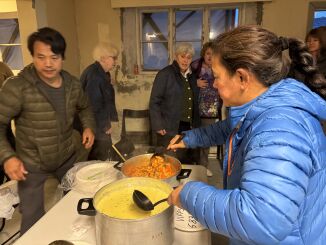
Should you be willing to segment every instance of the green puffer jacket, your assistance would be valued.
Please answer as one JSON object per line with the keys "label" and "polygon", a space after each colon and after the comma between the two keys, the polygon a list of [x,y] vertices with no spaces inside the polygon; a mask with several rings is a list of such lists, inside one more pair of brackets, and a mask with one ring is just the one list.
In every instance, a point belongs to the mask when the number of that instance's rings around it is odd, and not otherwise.
{"label": "green puffer jacket", "polygon": [[[33,65],[29,65],[22,70],[18,75],[9,79],[5,82],[0,90],[0,162],[4,162],[8,158],[15,156],[22,160],[27,171],[40,172],[50,172],[55,170],[73,154],[78,147],[74,145],[73,136],[73,119],[76,112],[78,112],[83,128],[91,128],[95,133],[95,123],[91,109],[88,102],[87,96],[85,95],[77,78],[64,71],[61,72],[65,92],[66,106],[66,124],[60,124],[58,116],[48,96],[43,92],[40,83],[43,83],[37,75]],[[16,153],[10,146],[6,139],[6,127],[12,118],[14,118],[16,127]]]}

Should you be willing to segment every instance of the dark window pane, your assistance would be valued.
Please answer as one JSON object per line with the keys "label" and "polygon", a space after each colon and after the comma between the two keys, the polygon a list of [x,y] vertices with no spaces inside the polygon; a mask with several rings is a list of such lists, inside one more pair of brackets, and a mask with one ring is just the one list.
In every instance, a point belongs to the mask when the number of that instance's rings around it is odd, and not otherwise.
{"label": "dark window pane", "polygon": [[326,10],[321,10],[319,11],[315,11],[314,16],[313,24],[313,28],[317,28],[321,26],[326,26]]}
{"label": "dark window pane", "polygon": [[202,34],[202,25],[203,14],[201,10],[191,10],[189,11],[176,11],[176,41],[182,41],[201,40]]}
{"label": "dark window pane", "polygon": [[210,13],[210,28],[209,39],[211,40],[215,38],[218,35],[237,26],[238,24],[238,9],[223,10],[219,10],[215,9],[217,10],[211,10]]}
{"label": "dark window pane", "polygon": [[143,43],[142,47],[143,65],[143,70],[159,70],[168,65],[168,43]]}
{"label": "dark window pane", "polygon": [[2,59],[11,69],[16,70],[21,70],[23,67],[23,60],[21,46],[0,46],[0,51],[2,55]]}
{"label": "dark window pane", "polygon": [[0,19],[0,34],[1,32],[0,39],[0,44],[4,44],[13,43],[18,44],[20,43],[19,30],[17,19]]}
{"label": "dark window pane", "polygon": [[19,28],[17,19],[0,19],[0,50],[2,58],[2,59],[10,68],[15,70],[19,70],[23,68],[23,61],[22,52],[20,44],[20,39]]}
{"label": "dark window pane", "polygon": [[142,41],[167,41],[168,39],[168,13],[166,12],[156,12],[154,13],[142,13]]}

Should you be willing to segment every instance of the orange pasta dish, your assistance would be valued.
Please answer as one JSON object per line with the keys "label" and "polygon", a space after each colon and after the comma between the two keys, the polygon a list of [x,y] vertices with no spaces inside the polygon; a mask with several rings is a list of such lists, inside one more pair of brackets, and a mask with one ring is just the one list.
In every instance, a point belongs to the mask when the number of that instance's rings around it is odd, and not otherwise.
{"label": "orange pasta dish", "polygon": [[160,179],[168,178],[176,174],[176,170],[174,166],[170,163],[165,161],[163,157],[159,156],[154,156],[151,160],[149,164],[141,166],[136,166],[129,170],[128,172],[128,176],[137,177],[150,177]]}

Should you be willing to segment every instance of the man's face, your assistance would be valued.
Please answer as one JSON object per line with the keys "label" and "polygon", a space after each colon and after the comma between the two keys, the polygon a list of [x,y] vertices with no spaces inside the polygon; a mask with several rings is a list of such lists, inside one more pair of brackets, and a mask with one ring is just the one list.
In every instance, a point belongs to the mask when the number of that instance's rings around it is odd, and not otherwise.
{"label": "man's face", "polygon": [[190,54],[183,53],[185,54],[178,54],[176,55],[176,59],[175,59],[178,64],[180,68],[180,70],[182,73],[186,72],[190,65],[192,60],[192,55]]}
{"label": "man's face", "polygon": [[51,49],[51,46],[47,44],[40,41],[35,41],[34,46],[33,52],[34,50],[33,59],[33,63],[37,72],[37,73],[41,79],[45,82],[49,84],[51,84],[55,82],[59,79],[60,79],[60,71],[62,70],[63,60],[61,55],[53,53]]}

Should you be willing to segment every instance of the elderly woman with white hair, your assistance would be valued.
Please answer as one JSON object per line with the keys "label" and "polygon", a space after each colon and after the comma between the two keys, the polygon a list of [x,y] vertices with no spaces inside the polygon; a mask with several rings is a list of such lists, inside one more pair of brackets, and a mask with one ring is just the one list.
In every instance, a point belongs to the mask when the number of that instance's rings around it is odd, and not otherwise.
{"label": "elderly woman with white hair", "polygon": [[[166,147],[175,134],[179,134],[185,131],[200,125],[200,121],[198,103],[198,98],[199,90],[197,86],[196,76],[191,71],[190,65],[194,54],[194,49],[190,43],[180,43],[175,50],[175,58],[172,64],[159,71],[155,78],[151,92],[149,108],[150,112],[152,130],[156,132],[157,140],[157,147]],[[185,149],[177,152],[177,157],[181,162],[190,164],[196,162],[196,153],[198,152],[193,149]]]}
{"label": "elderly woman with white hair", "polygon": [[119,52],[117,48],[111,44],[102,42],[94,48],[93,55],[95,62],[87,67],[83,72],[80,79],[83,87],[85,91],[88,95],[92,106],[96,122],[96,131],[94,145],[88,157],[88,160],[105,160],[109,158],[109,152],[112,151],[112,145],[111,134],[112,132],[111,121],[118,121],[118,117],[115,102],[115,94],[114,89],[111,83],[111,79],[109,71],[113,69],[116,63]]}

